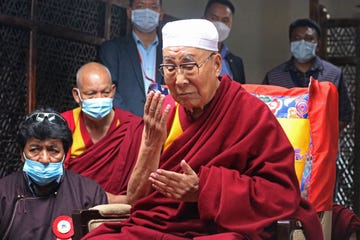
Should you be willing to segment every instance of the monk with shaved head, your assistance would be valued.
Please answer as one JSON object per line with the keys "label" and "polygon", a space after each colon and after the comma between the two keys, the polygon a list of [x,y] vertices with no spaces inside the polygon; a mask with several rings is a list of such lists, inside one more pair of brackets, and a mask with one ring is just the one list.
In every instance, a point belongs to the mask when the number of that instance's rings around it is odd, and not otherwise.
{"label": "monk with shaved head", "polygon": [[62,114],[67,121],[72,133],[74,141],[65,160],[65,167],[93,179],[99,183],[107,193],[109,202],[127,202],[126,195],[126,186],[137,154],[141,136],[142,126],[142,119],[129,112],[113,107],[113,99],[115,94],[116,88],[112,82],[109,70],[102,64],[95,62],[90,62],[82,66],[78,71],[76,75],[76,86],[72,90],[73,97],[79,107]]}

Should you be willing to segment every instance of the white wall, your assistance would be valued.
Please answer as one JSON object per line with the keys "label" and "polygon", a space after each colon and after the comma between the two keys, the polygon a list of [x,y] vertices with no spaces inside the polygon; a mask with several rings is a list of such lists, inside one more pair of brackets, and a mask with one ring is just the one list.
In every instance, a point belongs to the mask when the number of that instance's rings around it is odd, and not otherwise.
{"label": "white wall", "polygon": [[[264,76],[267,71],[289,58],[288,25],[294,20],[298,18],[309,17],[309,0],[232,0],[235,7],[235,13],[232,32],[226,42],[230,49],[237,55],[242,57],[244,62],[246,78],[248,83],[261,83]],[[163,7],[166,13],[179,18],[197,18],[202,16],[207,0],[163,0]],[[359,11],[355,7],[355,0],[323,0],[319,3],[325,5],[332,18],[337,17],[354,17]]]}

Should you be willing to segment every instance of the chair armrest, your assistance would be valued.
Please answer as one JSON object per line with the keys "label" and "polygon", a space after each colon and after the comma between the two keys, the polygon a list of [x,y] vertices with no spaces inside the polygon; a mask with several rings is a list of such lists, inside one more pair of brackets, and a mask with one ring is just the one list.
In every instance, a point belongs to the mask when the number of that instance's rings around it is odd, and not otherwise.
{"label": "chair armrest", "polygon": [[72,214],[72,218],[74,227],[74,233],[73,240],[80,240],[83,236],[96,227],[105,222],[109,222],[110,221],[115,222],[119,222],[124,220],[128,218],[130,213],[131,206],[127,204],[104,204],[102,205],[98,205],[92,208],[88,209],[74,210]]}
{"label": "chair armrest", "polygon": [[291,219],[285,219],[283,220],[279,220],[277,221],[276,232],[276,239],[279,240],[288,240],[297,239],[295,240],[301,239],[305,239],[305,238],[302,231],[302,225],[300,221],[299,220]]}
{"label": "chair armrest", "polygon": [[130,213],[131,205],[127,204],[101,204],[103,205],[98,205],[88,209],[91,210],[98,210],[101,215],[105,217],[110,217],[114,216],[117,217],[125,215],[127,215]]}
{"label": "chair armrest", "polygon": [[[277,239],[282,240],[298,240],[305,239],[305,237],[302,230],[302,225],[300,221],[299,220],[291,219],[283,219],[285,220],[281,220],[277,221],[277,230],[276,228],[277,234]],[[332,210],[327,210],[329,211],[324,211],[318,213],[320,221],[321,221],[322,229],[321,229],[324,235],[324,240],[331,240],[332,222]]]}

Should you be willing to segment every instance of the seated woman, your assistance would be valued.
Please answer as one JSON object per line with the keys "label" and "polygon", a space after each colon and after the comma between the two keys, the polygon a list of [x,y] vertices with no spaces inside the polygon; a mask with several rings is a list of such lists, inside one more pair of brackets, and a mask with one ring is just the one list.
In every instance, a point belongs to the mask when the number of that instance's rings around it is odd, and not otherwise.
{"label": "seated woman", "polygon": [[18,136],[18,143],[20,147],[21,160],[24,164],[22,170],[0,179],[0,235],[5,239],[61,239],[70,238],[74,232],[72,228],[71,214],[74,209],[82,209],[92,207],[99,204],[107,203],[106,193],[94,181],[63,168],[63,163],[67,152],[72,143],[72,136],[64,118],[54,111],[48,109],[32,112],[20,126]]}

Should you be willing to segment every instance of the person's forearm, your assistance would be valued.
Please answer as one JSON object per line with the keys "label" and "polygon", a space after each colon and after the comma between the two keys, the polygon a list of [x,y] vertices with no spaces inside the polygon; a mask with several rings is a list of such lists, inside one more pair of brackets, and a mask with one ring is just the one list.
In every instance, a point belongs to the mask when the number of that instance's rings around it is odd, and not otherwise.
{"label": "person's forearm", "polygon": [[127,198],[127,196],[125,195],[116,195],[106,192],[107,198],[108,198],[108,202],[109,204],[118,203],[122,203],[126,204],[128,203]]}
{"label": "person's forearm", "polygon": [[142,144],[140,148],[139,153],[136,164],[130,177],[127,190],[127,199],[129,204],[133,204],[138,199],[147,195],[152,191],[151,182],[148,180],[150,173],[155,171],[159,167],[159,163],[161,151],[161,147],[156,148],[152,147],[148,147]]}

